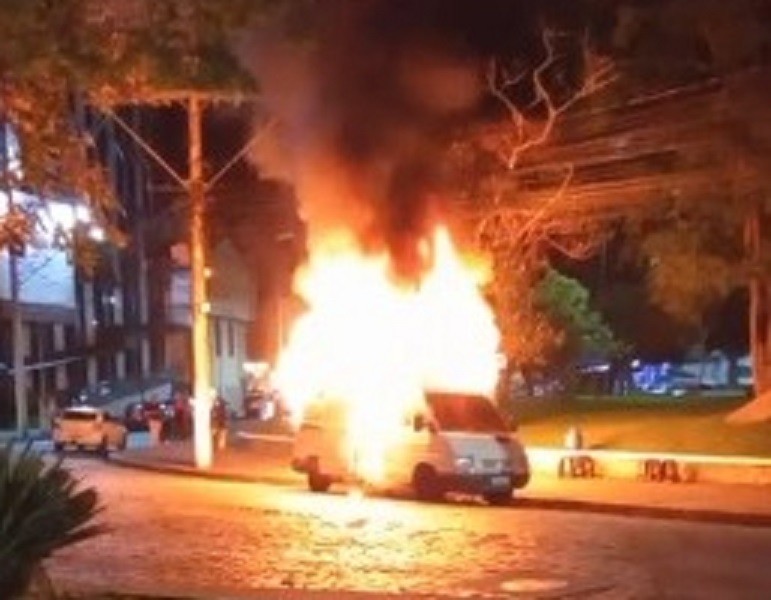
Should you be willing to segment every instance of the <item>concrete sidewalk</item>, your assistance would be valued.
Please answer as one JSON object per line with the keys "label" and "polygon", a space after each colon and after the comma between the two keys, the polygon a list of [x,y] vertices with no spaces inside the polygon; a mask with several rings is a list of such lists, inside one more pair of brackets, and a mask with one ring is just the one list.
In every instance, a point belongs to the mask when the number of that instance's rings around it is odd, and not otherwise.
{"label": "concrete sidewalk", "polygon": [[[596,478],[592,479],[562,479],[553,474],[536,470],[529,486],[517,493],[515,507],[577,511],[755,526],[771,527],[771,486],[764,485],[654,482],[629,479]],[[290,439],[277,436],[257,436],[249,439],[236,435],[227,449],[216,454],[212,469],[198,470],[194,466],[192,445],[188,442],[175,442],[113,454],[111,460],[122,466],[221,480],[273,484],[305,489],[305,478],[289,469]]]}

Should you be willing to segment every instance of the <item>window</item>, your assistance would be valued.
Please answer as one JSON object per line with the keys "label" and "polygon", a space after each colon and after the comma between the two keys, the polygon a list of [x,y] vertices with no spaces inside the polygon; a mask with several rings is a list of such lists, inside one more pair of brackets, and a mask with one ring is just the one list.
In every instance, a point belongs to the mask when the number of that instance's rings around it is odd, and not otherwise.
{"label": "window", "polygon": [[214,335],[215,347],[215,356],[222,356],[222,345],[220,325],[221,323],[219,319],[214,319],[213,322]]}
{"label": "window", "polygon": [[427,393],[426,398],[428,403],[433,412],[440,429],[446,431],[493,433],[506,431],[506,427],[500,415],[489,401],[481,396],[457,393]]}
{"label": "window", "polygon": [[100,354],[97,360],[97,372],[99,380],[108,380],[114,378],[116,374],[114,355],[110,353]]}
{"label": "window", "polygon": [[118,300],[117,294],[117,290],[111,286],[104,288],[100,295],[101,309],[101,314],[100,323],[105,326],[111,326],[116,324],[116,304]]}
{"label": "window", "polygon": [[12,329],[11,322],[6,320],[0,320],[0,362],[10,366],[13,359],[12,356]]}
{"label": "window", "polygon": [[235,327],[234,322],[230,321],[227,323],[228,329],[228,355],[232,357],[235,353],[235,333],[234,331]]}

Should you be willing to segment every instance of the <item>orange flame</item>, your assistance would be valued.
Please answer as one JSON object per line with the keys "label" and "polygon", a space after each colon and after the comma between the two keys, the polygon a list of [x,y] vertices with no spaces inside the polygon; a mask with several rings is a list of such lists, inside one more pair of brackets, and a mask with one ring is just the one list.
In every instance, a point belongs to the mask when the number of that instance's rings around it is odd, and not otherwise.
{"label": "orange flame", "polygon": [[308,265],[297,275],[296,290],[308,304],[309,310],[296,321],[277,366],[276,381],[298,423],[308,405],[322,396],[344,402],[347,417],[345,442],[351,470],[366,481],[378,482],[382,477],[384,456],[398,434],[408,410],[419,405],[426,389],[492,393],[497,378],[499,336],[491,310],[480,293],[481,269],[460,257],[446,228],[438,227],[424,250],[432,259],[432,268],[411,288],[396,284],[389,275],[387,256],[365,256],[351,237],[342,235],[327,238],[322,246],[315,248]]}

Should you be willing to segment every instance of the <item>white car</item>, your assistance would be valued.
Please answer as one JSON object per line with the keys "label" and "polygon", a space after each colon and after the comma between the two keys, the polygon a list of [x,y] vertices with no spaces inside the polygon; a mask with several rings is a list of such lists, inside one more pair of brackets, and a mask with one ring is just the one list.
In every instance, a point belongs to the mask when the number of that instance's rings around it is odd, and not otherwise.
{"label": "white car", "polygon": [[[530,466],[524,449],[514,434],[508,430],[502,417],[488,398],[474,394],[430,391],[426,393],[423,408],[405,416],[402,427],[395,433],[393,442],[386,456],[383,488],[410,488],[418,498],[429,500],[438,499],[448,492],[460,492],[480,495],[492,504],[506,504],[511,500],[514,490],[525,487],[530,480]],[[358,480],[358,474],[353,472],[345,451],[345,418],[340,403],[323,401],[308,410],[294,443],[292,465],[295,470],[307,474],[310,490],[319,492],[326,491],[332,483]]]}
{"label": "white car", "polygon": [[111,449],[121,450],[125,449],[127,440],[127,428],[117,419],[105,411],[97,408],[81,406],[65,409],[61,415],[55,418],[53,426],[53,440],[55,451],[61,451],[67,446],[74,446],[80,449],[90,448],[105,454]]}

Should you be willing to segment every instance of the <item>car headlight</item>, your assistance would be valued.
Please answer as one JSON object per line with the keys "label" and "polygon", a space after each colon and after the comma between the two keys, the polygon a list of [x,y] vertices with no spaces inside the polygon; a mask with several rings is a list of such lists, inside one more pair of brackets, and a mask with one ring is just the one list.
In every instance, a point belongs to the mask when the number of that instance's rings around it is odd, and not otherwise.
{"label": "car headlight", "polygon": [[462,456],[455,459],[455,470],[464,473],[473,472],[474,468],[474,460],[472,456]]}

